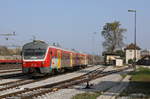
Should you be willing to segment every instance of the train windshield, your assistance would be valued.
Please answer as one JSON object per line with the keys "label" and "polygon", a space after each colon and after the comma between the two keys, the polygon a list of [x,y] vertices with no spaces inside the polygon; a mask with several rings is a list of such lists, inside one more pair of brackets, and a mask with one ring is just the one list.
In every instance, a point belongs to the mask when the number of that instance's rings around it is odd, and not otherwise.
{"label": "train windshield", "polygon": [[26,49],[25,51],[24,49],[23,57],[24,55],[24,59],[34,59],[32,60],[37,59],[44,59],[45,53],[46,53],[46,49]]}

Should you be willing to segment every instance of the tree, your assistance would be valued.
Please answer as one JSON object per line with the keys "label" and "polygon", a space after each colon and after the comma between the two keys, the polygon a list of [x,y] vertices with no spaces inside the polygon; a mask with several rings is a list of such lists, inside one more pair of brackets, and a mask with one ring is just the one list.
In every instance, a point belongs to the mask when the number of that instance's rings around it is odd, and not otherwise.
{"label": "tree", "polygon": [[5,46],[0,46],[0,55],[5,55],[3,56],[8,55],[10,54],[9,49]]}
{"label": "tree", "polygon": [[103,43],[103,46],[107,52],[113,52],[118,48],[122,48],[124,44],[123,39],[124,38],[123,33],[127,30],[123,28],[120,28],[120,24],[121,26],[120,22],[116,21],[115,21],[111,23],[106,23],[103,27],[103,29],[101,33],[102,37],[103,36],[105,40]]}
{"label": "tree", "polygon": [[126,57],[125,56],[125,52],[122,50],[117,50],[115,51],[116,55],[118,55],[122,58]]}
{"label": "tree", "polygon": [[129,59],[128,62],[128,64],[133,64],[134,62],[134,60],[133,59]]}

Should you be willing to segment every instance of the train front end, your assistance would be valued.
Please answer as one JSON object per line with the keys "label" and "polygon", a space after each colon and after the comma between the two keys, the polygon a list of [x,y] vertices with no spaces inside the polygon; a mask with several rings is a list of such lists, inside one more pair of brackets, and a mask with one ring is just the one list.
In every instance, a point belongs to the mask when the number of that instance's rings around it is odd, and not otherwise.
{"label": "train front end", "polygon": [[48,44],[42,41],[35,41],[28,43],[23,46],[22,53],[22,60],[23,58],[22,69],[23,73],[28,74],[45,74],[49,73],[50,67],[49,68],[50,64],[50,56],[48,56]]}

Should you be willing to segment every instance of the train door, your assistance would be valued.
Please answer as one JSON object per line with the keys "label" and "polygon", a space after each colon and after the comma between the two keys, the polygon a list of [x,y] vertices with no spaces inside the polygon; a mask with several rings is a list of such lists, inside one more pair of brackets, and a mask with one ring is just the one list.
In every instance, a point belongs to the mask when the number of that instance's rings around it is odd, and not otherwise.
{"label": "train door", "polygon": [[57,64],[57,68],[61,68],[61,51],[59,49],[57,52],[57,57],[58,59]]}

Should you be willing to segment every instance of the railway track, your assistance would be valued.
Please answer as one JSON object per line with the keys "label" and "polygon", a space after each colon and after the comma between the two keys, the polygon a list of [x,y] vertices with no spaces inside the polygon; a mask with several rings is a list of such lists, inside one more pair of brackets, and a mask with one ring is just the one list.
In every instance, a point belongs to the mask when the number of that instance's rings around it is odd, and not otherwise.
{"label": "railway track", "polygon": [[[34,79],[30,76],[31,77],[21,74],[22,75],[17,74],[19,75],[15,74],[12,75],[8,75],[0,76],[1,80],[2,78],[5,79],[11,78],[12,80],[12,78],[16,79],[17,78],[22,78],[14,81],[6,82],[5,84],[5,82],[0,84],[0,92],[2,92],[6,90],[17,89],[18,87],[18,90],[20,86],[32,83],[44,80],[50,78],[48,77],[53,77],[58,76],[58,73],[57,75],[49,76],[42,78],[36,79],[38,78]],[[69,71],[64,73],[63,74],[69,73]],[[88,68],[92,67],[90,66],[88,67],[86,68]],[[20,77],[21,75],[22,77],[23,78]],[[62,74],[59,74],[59,76],[60,75]]]}
{"label": "railway track", "polygon": [[17,69],[21,69],[21,64],[0,64],[0,70],[6,70]]}
{"label": "railway track", "polygon": [[[22,79],[18,80],[5,83],[0,84],[0,91],[8,90],[9,89],[18,88],[20,86],[32,83],[47,79],[50,77],[59,76],[57,75],[49,76],[42,78],[37,78],[35,79],[34,77],[27,75],[29,76],[23,75],[21,73]],[[6,75],[1,77],[4,78],[8,78],[21,76],[19,75],[21,74],[17,75],[19,74],[15,75]]]}
{"label": "railway track", "polygon": [[[21,70],[22,69],[11,69],[7,70],[0,70],[0,80],[5,79],[13,78],[17,77],[24,76],[24,75]],[[67,73],[76,71],[78,70],[72,70],[64,72],[65,73]],[[88,68],[93,67],[91,66],[87,66],[89,67],[85,67]],[[52,76],[58,75],[56,74]],[[58,73],[61,74],[63,73]]]}
{"label": "railway track", "polygon": [[102,71],[106,68],[100,69],[99,68],[95,70],[83,75],[76,77],[66,80],[54,83],[44,85],[28,89],[26,89],[19,91],[3,95],[0,96],[0,98],[6,98],[17,97],[23,99],[32,99],[34,98],[45,94],[48,93],[59,90],[60,89],[71,87],[71,86],[87,82],[93,80],[97,78],[102,77],[115,73],[119,72],[123,70],[127,69],[129,68],[117,69],[118,70],[104,71],[106,72]]}
{"label": "railway track", "polygon": [[3,73],[7,73],[14,72],[21,71],[21,69],[12,69],[8,70],[0,70],[0,74]]}
{"label": "railway track", "polygon": [[0,80],[12,78],[23,76],[25,75],[22,73],[15,73],[13,74],[9,74],[0,76]]}
{"label": "railway track", "polygon": [[[19,86],[31,83],[33,83],[37,81],[40,81],[38,80],[30,80],[28,79],[24,80],[26,79],[22,79],[20,80],[14,81],[1,84],[0,85],[0,91],[9,90],[7,89],[15,88],[19,87]],[[41,78],[41,80],[42,80],[42,79]]]}

